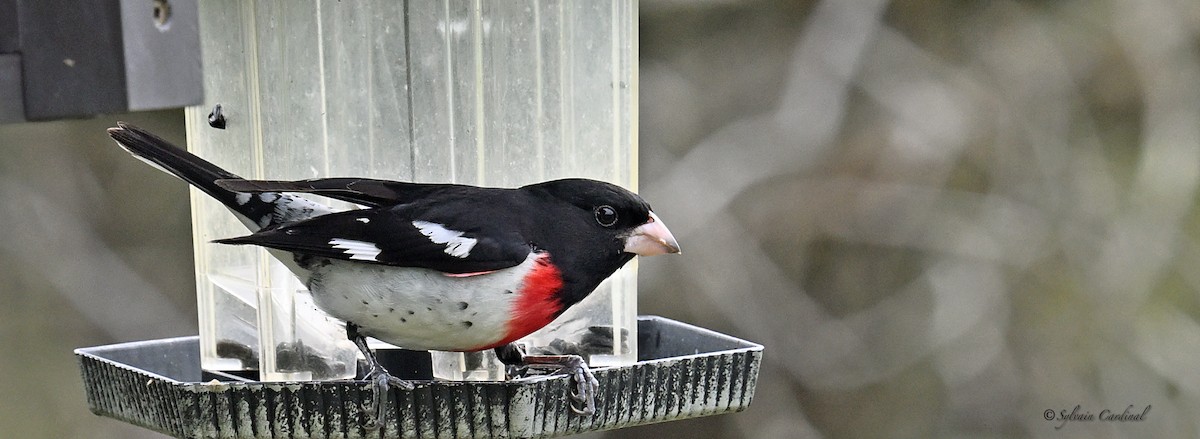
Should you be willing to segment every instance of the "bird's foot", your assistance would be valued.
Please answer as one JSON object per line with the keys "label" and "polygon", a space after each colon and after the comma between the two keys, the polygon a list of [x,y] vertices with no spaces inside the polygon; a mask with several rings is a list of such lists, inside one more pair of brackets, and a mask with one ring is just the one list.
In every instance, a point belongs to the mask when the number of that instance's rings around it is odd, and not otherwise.
{"label": "bird's foot", "polygon": [[372,402],[368,412],[374,412],[366,421],[366,428],[370,430],[376,430],[380,428],[386,415],[387,406],[386,402],[392,386],[405,390],[411,390],[415,388],[413,383],[393,376],[383,367],[379,363],[374,354],[367,345],[365,337],[358,332],[358,327],[351,323],[347,323],[347,336],[362,353],[367,361],[368,371],[363,378],[372,383],[373,391]]}
{"label": "bird's foot", "polygon": [[574,413],[585,416],[590,416],[596,413],[596,396],[599,392],[599,383],[583,358],[577,355],[525,355],[522,362],[529,368],[544,369],[550,370],[554,373],[559,373],[569,375],[574,384],[574,390],[570,392],[570,408]]}
{"label": "bird's foot", "polygon": [[368,410],[374,414],[366,422],[367,429],[372,430],[376,430],[381,426],[386,414],[387,405],[386,401],[392,387],[407,390],[411,390],[415,388],[414,384],[410,382],[396,377],[387,372],[382,366],[375,364],[370,371],[365,375],[364,379],[372,383],[373,391],[371,407]]}
{"label": "bird's foot", "polygon": [[572,411],[579,415],[590,416],[596,412],[595,398],[599,391],[599,383],[581,356],[577,355],[526,355],[519,345],[511,343],[500,347],[494,348],[497,358],[506,365],[509,376],[523,376],[531,369],[537,369],[569,375],[574,383],[575,389],[569,392],[571,401],[569,405]]}

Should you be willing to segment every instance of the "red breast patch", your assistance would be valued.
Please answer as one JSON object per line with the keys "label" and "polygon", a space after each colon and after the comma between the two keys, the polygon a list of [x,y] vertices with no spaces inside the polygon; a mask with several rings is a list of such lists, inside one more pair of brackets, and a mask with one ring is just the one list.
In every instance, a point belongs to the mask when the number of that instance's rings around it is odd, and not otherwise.
{"label": "red breast patch", "polygon": [[563,286],[563,281],[559,269],[550,262],[548,254],[543,253],[536,259],[534,268],[524,277],[523,286],[514,302],[507,325],[507,332],[501,340],[494,344],[478,349],[483,350],[505,345],[540,329],[550,323],[561,309],[561,302],[556,296]]}

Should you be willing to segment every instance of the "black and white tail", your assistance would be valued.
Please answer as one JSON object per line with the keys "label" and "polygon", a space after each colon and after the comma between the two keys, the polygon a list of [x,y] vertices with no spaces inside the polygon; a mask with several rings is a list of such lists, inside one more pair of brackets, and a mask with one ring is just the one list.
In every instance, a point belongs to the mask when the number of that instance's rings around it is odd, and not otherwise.
{"label": "black and white tail", "polygon": [[252,232],[286,223],[321,215],[331,211],[328,207],[297,196],[284,193],[268,192],[249,193],[232,191],[219,186],[217,182],[223,180],[237,180],[241,178],[145,130],[119,121],[118,126],[107,130],[109,135],[124,149],[139,159],[159,169],[169,173],[196,187],[223,204],[235,213]]}

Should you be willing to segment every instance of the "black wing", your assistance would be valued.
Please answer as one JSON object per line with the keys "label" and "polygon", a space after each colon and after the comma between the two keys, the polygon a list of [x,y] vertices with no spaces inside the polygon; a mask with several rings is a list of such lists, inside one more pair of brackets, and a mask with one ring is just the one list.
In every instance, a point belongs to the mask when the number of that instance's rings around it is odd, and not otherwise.
{"label": "black wing", "polygon": [[225,244],[250,244],[307,255],[395,266],[420,267],[456,274],[483,272],[511,267],[522,263],[533,249],[517,231],[501,227],[487,215],[460,215],[448,217],[444,215],[415,215],[408,206],[394,208],[356,210],[325,215],[258,232],[248,236],[214,241]]}
{"label": "black wing", "polygon": [[360,178],[324,178],[292,181],[226,179],[216,181],[217,186],[231,191],[252,193],[275,192],[309,193],[328,197],[369,207],[380,207],[404,204],[427,197],[435,193],[458,191],[473,188],[465,185],[412,183],[387,180]]}

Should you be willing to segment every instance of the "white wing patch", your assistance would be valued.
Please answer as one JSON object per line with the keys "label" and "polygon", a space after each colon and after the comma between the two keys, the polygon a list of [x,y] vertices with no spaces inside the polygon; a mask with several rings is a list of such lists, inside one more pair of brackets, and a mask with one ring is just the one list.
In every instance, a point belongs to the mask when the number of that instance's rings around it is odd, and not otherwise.
{"label": "white wing patch", "polygon": [[477,242],[476,238],[463,237],[464,232],[451,230],[440,224],[417,220],[411,222],[421,233],[429,238],[433,243],[446,245],[444,252],[452,256],[460,258],[465,258],[469,256],[470,252]]}
{"label": "white wing patch", "polygon": [[377,257],[382,251],[373,243],[347,239],[333,238],[328,243],[335,248],[343,250],[346,254],[351,255],[349,259],[358,260],[377,261]]}

